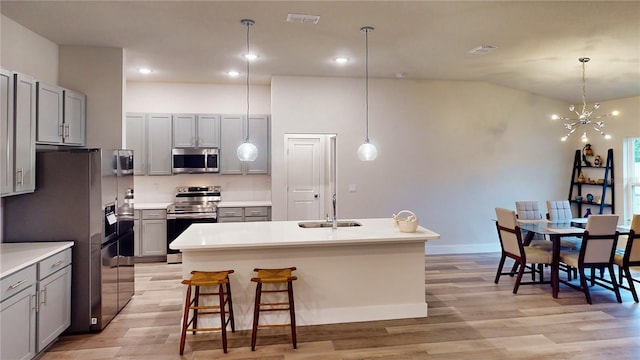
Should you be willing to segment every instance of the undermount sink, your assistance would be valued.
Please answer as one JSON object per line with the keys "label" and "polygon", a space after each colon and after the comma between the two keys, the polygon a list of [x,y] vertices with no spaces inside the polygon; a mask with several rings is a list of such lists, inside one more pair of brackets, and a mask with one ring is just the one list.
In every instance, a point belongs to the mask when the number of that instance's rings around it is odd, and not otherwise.
{"label": "undermount sink", "polygon": [[[330,228],[333,226],[331,222],[323,221],[311,221],[307,222],[298,222],[298,226],[302,228]],[[362,226],[362,224],[358,222],[354,221],[338,221],[337,224],[338,227],[353,227]]]}

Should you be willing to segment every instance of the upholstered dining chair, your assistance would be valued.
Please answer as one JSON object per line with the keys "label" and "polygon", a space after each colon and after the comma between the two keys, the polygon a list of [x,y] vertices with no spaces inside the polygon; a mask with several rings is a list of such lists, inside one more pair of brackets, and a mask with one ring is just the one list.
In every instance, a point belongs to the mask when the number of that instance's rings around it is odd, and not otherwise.
{"label": "upholstered dining chair", "polygon": [[[567,200],[546,200],[547,208],[547,218],[552,222],[565,222],[569,223],[573,217],[570,202]],[[581,238],[571,237],[563,237],[561,240],[561,247],[570,248],[568,249],[577,250],[579,245],[581,242]]]}
{"label": "upholstered dining chair", "polygon": [[[634,285],[634,281],[640,283],[640,279],[634,279],[631,274],[630,267],[635,266],[640,266],[640,214],[635,214],[633,217],[630,230],[630,234],[627,236],[626,245],[622,253],[616,252],[614,258],[614,262],[618,267],[618,272],[619,276],[618,280],[619,287],[630,291],[636,303],[640,302]],[[627,285],[623,285],[623,274],[627,281]]]}
{"label": "upholstered dining chair", "polygon": [[[518,265],[518,271],[514,286],[513,293],[516,294],[521,284],[531,284],[550,283],[544,281],[543,270],[542,264],[551,264],[552,257],[551,252],[536,247],[524,246],[522,239],[521,230],[517,225],[516,215],[515,211],[502,208],[496,208],[497,221],[496,226],[502,250],[501,257],[494,282],[497,284],[501,275],[514,275],[513,270],[509,272],[502,272],[507,257],[513,259]],[[524,273],[527,268],[534,277],[532,282],[521,282]],[[540,276],[540,282],[535,282],[535,276],[537,272]]]}
{"label": "upholstered dining chair", "polygon": [[[590,280],[592,284],[596,284],[610,290],[614,291],[618,302],[622,302],[613,268],[613,263],[616,246],[619,234],[616,230],[618,219],[618,215],[610,214],[604,214],[600,215],[592,215],[588,218],[585,231],[582,237],[582,242],[579,251],[562,251],[560,255],[560,262],[578,269],[580,281],[580,286],[561,280],[565,284],[573,288],[583,292],[588,303],[592,304],[589,288],[586,280]],[[603,276],[596,278],[594,269],[602,269],[607,268],[612,281],[605,280]],[[585,270],[591,269],[591,277],[587,278]]]}
{"label": "upholstered dining chair", "polygon": [[[540,212],[539,205],[538,201],[516,201],[515,204],[516,206],[517,218],[521,220],[543,220],[542,216]],[[551,242],[547,240],[542,236],[537,233],[529,244],[524,244],[527,245],[542,248],[546,250],[551,250]],[[527,235],[526,231],[523,231],[523,237]]]}

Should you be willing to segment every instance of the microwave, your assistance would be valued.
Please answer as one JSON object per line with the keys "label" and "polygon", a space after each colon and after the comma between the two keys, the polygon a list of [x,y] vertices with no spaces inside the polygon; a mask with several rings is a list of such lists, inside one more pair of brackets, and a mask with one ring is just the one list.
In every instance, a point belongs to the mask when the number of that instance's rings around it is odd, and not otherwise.
{"label": "microwave", "polygon": [[219,148],[176,148],[172,150],[172,173],[176,174],[185,173],[219,173]]}

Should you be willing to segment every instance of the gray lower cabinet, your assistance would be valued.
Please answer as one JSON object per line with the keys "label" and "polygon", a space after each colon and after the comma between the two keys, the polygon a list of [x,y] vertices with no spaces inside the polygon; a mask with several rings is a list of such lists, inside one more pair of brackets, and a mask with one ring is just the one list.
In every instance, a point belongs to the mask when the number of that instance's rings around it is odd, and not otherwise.
{"label": "gray lower cabinet", "polygon": [[147,209],[143,210],[136,210],[136,218],[134,218],[134,229],[135,255],[140,257],[157,256],[166,256],[167,227],[166,222],[166,209]]}
{"label": "gray lower cabinet", "polygon": [[38,342],[37,351],[39,352],[43,350],[71,325],[71,278],[72,274],[71,257],[71,248],[38,262],[38,337],[37,335]]}
{"label": "gray lower cabinet", "polygon": [[250,207],[226,207],[218,208],[218,222],[222,223],[229,222],[247,222],[270,221],[270,207],[266,206],[257,206],[253,207],[249,206]]}
{"label": "gray lower cabinet", "polygon": [[0,280],[2,287],[2,301],[0,305],[0,323],[1,327],[0,346],[0,359],[23,360],[32,359],[36,354],[36,315],[37,301],[36,288],[37,276],[36,265],[32,265]]}
{"label": "gray lower cabinet", "polygon": [[20,359],[32,359],[49,345],[63,332],[67,329],[71,321],[71,249],[66,249],[43,260],[11,274],[0,280],[2,287],[2,301],[0,305],[1,342],[0,353],[0,358],[9,360]]}

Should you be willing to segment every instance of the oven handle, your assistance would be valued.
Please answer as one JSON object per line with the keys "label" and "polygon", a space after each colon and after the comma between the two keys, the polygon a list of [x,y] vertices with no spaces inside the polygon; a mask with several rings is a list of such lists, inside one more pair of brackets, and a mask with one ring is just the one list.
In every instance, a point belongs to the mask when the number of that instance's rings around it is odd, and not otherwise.
{"label": "oven handle", "polygon": [[217,219],[217,214],[185,214],[167,213],[167,220],[178,219]]}

